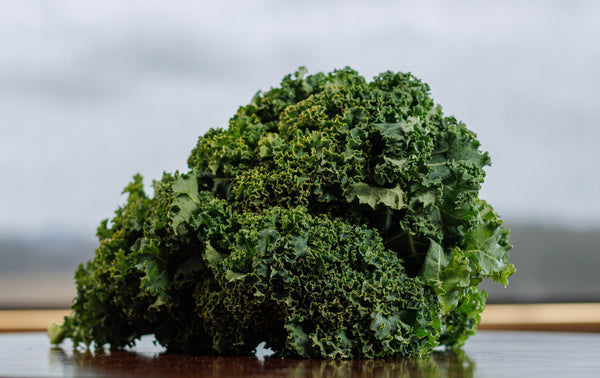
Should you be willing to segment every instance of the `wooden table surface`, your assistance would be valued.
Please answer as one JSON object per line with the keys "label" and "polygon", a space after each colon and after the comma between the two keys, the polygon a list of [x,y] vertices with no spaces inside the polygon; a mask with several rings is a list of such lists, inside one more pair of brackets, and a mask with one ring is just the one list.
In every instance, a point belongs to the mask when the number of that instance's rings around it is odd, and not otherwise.
{"label": "wooden table surface", "polygon": [[437,352],[428,357],[415,360],[335,361],[284,359],[261,356],[243,357],[209,357],[165,354],[163,348],[153,345],[151,338],[143,338],[132,350],[115,352],[91,352],[73,349],[72,344],[65,342],[59,347],[52,347],[44,333],[0,333],[0,376],[87,376],[91,377],[114,376],[174,376],[267,377],[378,377],[413,376],[424,377],[600,377],[600,334],[577,333],[505,331],[480,331],[470,338],[461,353]]}

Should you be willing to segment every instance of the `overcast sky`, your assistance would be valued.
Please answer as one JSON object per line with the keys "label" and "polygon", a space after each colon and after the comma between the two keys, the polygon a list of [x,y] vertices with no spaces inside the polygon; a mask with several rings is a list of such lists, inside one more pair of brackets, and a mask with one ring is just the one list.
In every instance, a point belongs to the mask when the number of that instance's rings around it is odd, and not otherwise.
{"label": "overcast sky", "polygon": [[281,78],[304,64],[312,73],[350,66],[369,79],[385,70],[412,72],[430,85],[433,99],[475,131],[493,161],[481,194],[509,221],[538,221],[577,227],[600,227],[600,151],[600,2],[594,1],[447,1],[222,1],[218,2],[152,1],[27,1],[4,1],[0,6],[0,232],[73,231],[93,235],[98,224],[125,201],[120,192],[136,172],[143,173],[148,184],[166,171],[185,170],[187,156],[201,134],[211,127],[224,127],[239,106],[248,103],[256,91],[279,85]]}

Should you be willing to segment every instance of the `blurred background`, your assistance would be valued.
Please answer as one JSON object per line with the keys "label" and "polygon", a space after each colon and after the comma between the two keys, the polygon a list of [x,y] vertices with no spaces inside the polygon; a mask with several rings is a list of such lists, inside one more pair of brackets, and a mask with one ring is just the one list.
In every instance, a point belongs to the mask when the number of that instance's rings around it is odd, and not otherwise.
{"label": "blurred background", "polygon": [[598,174],[600,130],[600,1],[417,1],[222,1],[218,2],[106,1],[38,1],[2,1],[0,10],[0,308],[68,307],[74,294],[73,273],[78,264],[92,258],[96,245],[95,230],[102,219],[109,218],[125,198],[119,193],[135,173],[141,173],[148,185],[165,171],[186,170],[186,160],[198,137],[212,127],[224,127],[240,105],[247,104],[258,90],[267,90],[303,64],[312,73],[350,66],[368,79],[386,70],[411,72],[429,84],[435,101],[477,133],[484,149],[493,157],[481,195],[497,209],[512,232],[512,259],[518,270],[507,289],[498,284],[486,284],[491,303],[600,301],[600,178]]}

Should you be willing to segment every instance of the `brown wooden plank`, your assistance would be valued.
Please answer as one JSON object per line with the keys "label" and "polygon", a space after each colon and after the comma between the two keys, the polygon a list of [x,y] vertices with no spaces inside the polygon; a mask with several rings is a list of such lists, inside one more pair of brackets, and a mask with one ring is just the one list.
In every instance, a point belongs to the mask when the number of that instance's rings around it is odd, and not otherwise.
{"label": "brown wooden plank", "polygon": [[[593,332],[600,332],[600,303],[580,303],[578,304],[526,304],[504,305],[488,305],[482,315],[480,329],[513,330],[564,331]],[[60,322],[71,311],[67,309],[57,309],[55,310],[8,310],[0,311],[0,332],[45,331],[51,321]]]}
{"label": "brown wooden plank", "polygon": [[51,321],[62,322],[63,318],[71,312],[71,310],[65,309],[57,309],[55,310],[4,310],[0,311],[0,332],[16,332],[39,331],[45,331]]}
{"label": "brown wooden plank", "polygon": [[482,314],[482,318],[479,329],[511,330],[561,331],[586,332],[600,332],[600,303],[569,303],[565,304],[524,304],[502,305],[488,305],[486,309]]}

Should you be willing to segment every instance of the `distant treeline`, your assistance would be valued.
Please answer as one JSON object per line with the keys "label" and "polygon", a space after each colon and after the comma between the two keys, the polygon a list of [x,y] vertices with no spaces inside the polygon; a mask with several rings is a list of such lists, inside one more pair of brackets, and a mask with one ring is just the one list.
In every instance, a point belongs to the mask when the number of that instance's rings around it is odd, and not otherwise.
{"label": "distant treeline", "polygon": [[[527,302],[583,302],[600,301],[600,230],[584,231],[529,224],[507,224],[511,231],[511,243],[515,246],[511,252],[511,259],[517,268],[517,273],[511,277],[509,286],[505,289],[499,284],[486,282],[483,287],[489,292],[489,303]],[[22,272],[23,275],[41,273],[55,273],[59,275],[71,277],[79,264],[92,258],[97,244],[93,239],[69,235],[64,236],[38,237],[32,238],[0,237],[0,274]]]}
{"label": "distant treeline", "polygon": [[489,293],[488,301],[497,303],[520,302],[600,302],[600,296],[600,230],[591,230],[581,231],[553,226],[546,226],[527,224],[507,224],[511,231],[511,243],[514,247],[511,253],[511,259],[518,271],[511,277],[508,288],[503,288],[502,285],[485,283],[484,286]]}
{"label": "distant treeline", "polygon": [[97,244],[93,239],[82,237],[75,235],[67,234],[63,235],[39,235],[29,238],[21,236],[0,236],[0,273],[13,273],[21,271],[25,273],[46,272],[54,272],[58,273],[69,272],[73,273],[79,264],[92,258]]}

